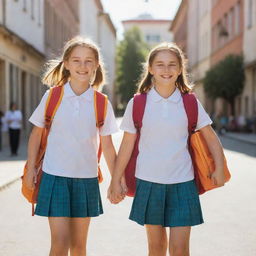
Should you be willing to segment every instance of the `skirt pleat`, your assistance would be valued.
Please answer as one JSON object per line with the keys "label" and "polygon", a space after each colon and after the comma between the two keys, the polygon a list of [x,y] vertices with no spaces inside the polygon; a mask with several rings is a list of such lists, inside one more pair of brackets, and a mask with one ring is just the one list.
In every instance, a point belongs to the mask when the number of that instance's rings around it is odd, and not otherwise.
{"label": "skirt pleat", "polygon": [[103,213],[102,205],[98,181],[98,178],[71,178],[56,176],[45,173],[43,173],[42,181],[41,182],[38,196],[38,200],[35,212],[36,215],[52,217],[93,217],[98,216]]}
{"label": "skirt pleat", "polygon": [[203,223],[202,213],[199,198],[194,180],[176,184],[164,184],[154,183],[139,179],[137,179],[137,186],[136,193],[134,198],[130,215],[130,219],[141,225],[160,225],[164,227],[187,226],[194,226]]}

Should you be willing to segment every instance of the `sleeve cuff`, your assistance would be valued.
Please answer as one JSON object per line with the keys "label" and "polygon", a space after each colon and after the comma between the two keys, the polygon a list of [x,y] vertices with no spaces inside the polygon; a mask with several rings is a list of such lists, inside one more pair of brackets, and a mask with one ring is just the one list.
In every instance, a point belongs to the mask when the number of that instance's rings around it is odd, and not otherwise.
{"label": "sleeve cuff", "polygon": [[121,126],[120,129],[121,130],[125,132],[131,133],[132,134],[136,134],[137,132],[138,131],[134,130],[124,127]]}
{"label": "sleeve cuff", "polygon": [[34,120],[29,119],[29,122],[38,127],[43,128],[44,128],[44,124],[41,123]]}
{"label": "sleeve cuff", "polygon": [[108,131],[101,132],[100,130],[99,135],[101,136],[106,136],[111,135],[120,131],[118,130],[120,129],[116,128],[115,129]]}
{"label": "sleeve cuff", "polygon": [[210,121],[211,122],[208,121],[206,122],[205,122],[199,125],[196,129],[197,130],[199,130],[203,128],[208,125],[210,125],[214,122]]}

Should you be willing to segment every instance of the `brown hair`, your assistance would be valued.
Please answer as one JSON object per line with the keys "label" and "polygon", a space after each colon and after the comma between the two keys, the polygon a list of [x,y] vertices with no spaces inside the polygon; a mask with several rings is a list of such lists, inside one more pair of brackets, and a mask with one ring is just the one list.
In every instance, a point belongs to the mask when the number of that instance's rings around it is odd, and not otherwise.
{"label": "brown hair", "polygon": [[63,85],[69,80],[70,76],[70,72],[66,69],[63,62],[68,60],[72,52],[75,47],[80,46],[86,47],[92,50],[99,65],[96,71],[95,76],[92,82],[92,86],[96,87],[97,90],[100,85],[104,83],[105,77],[105,72],[98,47],[90,40],[86,38],[80,36],[76,36],[67,42],[64,47],[62,55],[60,59],[53,59],[46,63],[46,70],[43,75],[42,79],[42,83],[47,85],[51,87],[52,86],[58,86]]}
{"label": "brown hair", "polygon": [[151,75],[147,67],[151,67],[154,60],[156,56],[159,52],[168,50],[170,52],[175,54],[178,59],[180,68],[181,68],[181,73],[178,77],[176,82],[176,86],[182,93],[186,93],[191,91],[191,86],[188,81],[187,76],[186,65],[186,61],[183,53],[179,47],[174,43],[170,43],[164,42],[154,47],[149,53],[147,61],[144,66],[144,71],[138,84],[138,93],[147,93],[152,87],[152,81],[153,75]]}

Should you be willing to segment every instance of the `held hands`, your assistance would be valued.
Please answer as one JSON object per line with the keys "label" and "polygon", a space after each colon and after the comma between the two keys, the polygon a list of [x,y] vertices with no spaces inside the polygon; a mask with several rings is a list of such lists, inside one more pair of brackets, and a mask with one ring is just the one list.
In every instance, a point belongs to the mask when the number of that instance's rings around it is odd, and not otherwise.
{"label": "held hands", "polygon": [[127,192],[127,188],[126,184],[125,179],[123,176],[120,181],[116,181],[112,179],[111,183],[108,190],[108,198],[112,204],[117,204],[122,201],[125,197]]}
{"label": "held hands", "polygon": [[37,181],[37,171],[34,167],[34,169],[28,169],[28,171],[27,171],[25,176],[23,177],[24,181],[28,188],[32,189],[31,190],[35,188],[35,185]]}
{"label": "held hands", "polygon": [[218,187],[224,186],[225,182],[225,177],[223,169],[217,169],[212,173],[211,177],[212,183],[214,185],[220,186]]}

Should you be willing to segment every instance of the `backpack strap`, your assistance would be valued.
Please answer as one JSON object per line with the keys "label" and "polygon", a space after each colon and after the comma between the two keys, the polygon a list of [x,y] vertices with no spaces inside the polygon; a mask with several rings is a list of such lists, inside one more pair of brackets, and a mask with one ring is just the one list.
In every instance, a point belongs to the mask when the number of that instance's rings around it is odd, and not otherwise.
{"label": "backpack strap", "polygon": [[64,92],[64,87],[62,86],[51,87],[46,103],[45,110],[45,117],[44,115],[45,121],[45,128],[42,135],[40,147],[40,151],[37,159],[37,165],[39,165],[44,155],[46,148],[47,139],[50,129],[54,116],[61,102]]}
{"label": "backpack strap", "polygon": [[127,165],[125,169],[125,176],[127,187],[128,188],[127,195],[133,197],[135,194],[136,188],[136,184],[135,173],[137,157],[139,153],[139,149],[138,148],[140,137],[140,133],[142,126],[142,122],[146,104],[147,95],[148,94],[144,93],[142,94],[138,94],[134,95],[133,102],[133,108],[132,112],[134,125],[137,131],[137,134],[135,142],[131,156]]}
{"label": "backpack strap", "polygon": [[[36,167],[37,169],[40,165],[45,153],[46,149],[47,140],[52,122],[56,112],[61,102],[64,92],[64,87],[62,86],[51,87],[46,103],[45,112],[45,128],[42,135],[40,146],[36,162]],[[34,216],[34,211],[35,197],[37,197],[38,191],[36,191],[33,196],[32,209],[32,216]],[[39,171],[38,176],[42,175],[42,174],[39,169]]]}
{"label": "backpack strap", "polygon": [[188,128],[189,134],[191,134],[196,131],[195,130],[197,125],[198,117],[198,106],[196,97],[194,93],[184,93],[186,94],[182,94],[183,103],[184,105],[185,111],[187,115],[188,121]]}
{"label": "backpack strap", "polygon": [[45,111],[45,127],[46,129],[50,129],[50,127],[56,112],[61,102],[64,92],[64,86],[55,86],[57,87],[52,87],[50,90],[49,95],[47,99]]}
{"label": "backpack strap", "polygon": [[[191,93],[185,93],[187,94],[182,94],[183,101],[185,110],[187,115],[188,121],[188,134],[189,132],[188,141],[188,149],[190,153],[191,156],[192,156],[192,151],[190,142],[190,138],[191,136],[195,131],[197,125],[198,117],[198,105],[197,100],[195,94]],[[195,181],[197,188],[199,194],[201,194],[205,191],[200,181],[198,173],[195,171],[195,167],[194,169],[194,173]],[[194,166],[195,166],[193,157],[192,157],[191,158],[193,165]]]}
{"label": "backpack strap", "polygon": [[[107,96],[97,91],[94,91],[94,108],[95,112],[96,126],[98,129],[104,125],[105,117],[106,117],[108,100]],[[102,152],[102,147],[101,138],[100,141],[98,152],[98,179],[100,184],[103,180],[103,176],[99,165]]]}
{"label": "backpack strap", "polygon": [[137,131],[137,137],[135,142],[134,147],[132,154],[133,157],[137,157],[138,153],[139,153],[138,146],[140,138],[140,131],[142,127],[142,122],[144,114],[146,104],[147,94],[145,93],[141,94],[136,94],[134,95],[133,104],[133,119],[134,125]]}
{"label": "backpack strap", "polygon": [[134,95],[133,104],[133,119],[134,125],[137,130],[138,133],[140,133],[140,130],[142,126],[142,121],[144,114],[146,104],[147,94],[145,93],[141,93],[143,94],[136,94]]}

